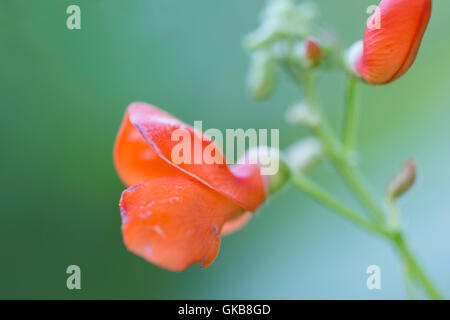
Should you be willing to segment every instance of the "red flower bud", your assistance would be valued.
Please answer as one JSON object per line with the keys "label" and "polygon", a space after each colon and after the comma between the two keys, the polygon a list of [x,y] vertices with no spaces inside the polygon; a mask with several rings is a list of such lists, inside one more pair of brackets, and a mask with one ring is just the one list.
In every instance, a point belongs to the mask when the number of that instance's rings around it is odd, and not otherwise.
{"label": "red flower bud", "polygon": [[307,61],[312,65],[310,66],[317,66],[321,63],[323,54],[320,46],[317,42],[317,41],[312,38],[309,37],[305,39],[305,57]]}
{"label": "red flower bud", "polygon": [[417,55],[422,39],[430,18],[432,5],[432,0],[382,0],[377,9],[368,22],[363,41],[363,48],[355,62],[354,66],[356,70],[365,81],[371,84],[386,84],[395,80],[407,72],[413,63]]}

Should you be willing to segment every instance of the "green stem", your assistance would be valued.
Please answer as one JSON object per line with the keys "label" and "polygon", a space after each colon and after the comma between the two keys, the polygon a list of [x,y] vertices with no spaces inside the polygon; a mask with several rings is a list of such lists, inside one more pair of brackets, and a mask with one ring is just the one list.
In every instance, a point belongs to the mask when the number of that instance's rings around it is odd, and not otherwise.
{"label": "green stem", "polygon": [[[305,92],[305,97],[309,106],[315,111],[320,119],[319,123],[313,130],[322,142],[326,151],[341,175],[358,198],[375,216],[379,222],[384,223],[384,216],[383,211],[375,199],[371,194],[370,190],[361,174],[350,162],[348,156],[344,148],[331,129],[322,113],[317,97],[316,88],[313,74],[305,74],[299,79],[299,83],[303,85]],[[355,113],[351,115],[357,115]]]}
{"label": "green stem", "polygon": [[400,229],[401,231],[400,213],[395,204],[394,199],[389,198],[387,199],[389,210],[389,222],[391,233],[391,238],[395,247],[399,252],[401,257],[404,261],[405,283],[408,295],[412,298],[415,298],[414,289],[413,285],[415,280],[419,280],[422,285],[429,296],[434,299],[443,299],[434,287],[421,268],[408,248],[402,235]]}
{"label": "green stem", "polygon": [[390,240],[399,252],[405,266],[405,275],[408,279],[405,279],[410,297],[412,297],[412,287],[408,286],[412,284],[414,279],[419,280],[428,296],[432,299],[438,300],[442,299],[442,297],[424,272],[407,246],[401,233],[397,232],[393,233],[385,229],[379,225],[367,220],[352,209],[347,207],[317,185],[301,173],[293,171],[291,171],[291,179],[294,184],[304,192],[323,204],[332,209],[343,217],[364,229]]}
{"label": "green stem", "polygon": [[383,210],[378,203],[378,202],[373,195],[365,179],[356,167],[349,163],[348,159],[344,157],[337,162],[335,160],[335,165],[340,173],[343,177],[349,186],[359,199],[362,204],[367,207],[370,212],[372,212],[375,217],[380,223],[384,224],[385,216]]}
{"label": "green stem", "polygon": [[419,281],[429,297],[433,299],[443,299],[424,272],[407,246],[400,232],[394,229],[386,231],[385,214],[379,203],[372,194],[362,175],[352,163],[348,155],[355,145],[355,134],[357,113],[355,101],[355,79],[352,79],[349,86],[348,101],[351,105],[347,107],[347,117],[344,134],[344,144],[342,144],[330,128],[323,115],[317,98],[316,87],[313,76],[309,71],[300,75],[296,80],[304,87],[306,100],[311,109],[315,111],[320,120],[318,125],[312,129],[322,142],[326,152],[331,159],[342,176],[359,200],[376,217],[376,224],[368,221],[352,210],[343,205],[301,174],[292,172],[292,180],[298,187],[351,221],[367,230],[380,235],[392,241],[399,253],[410,276]]}
{"label": "green stem", "polygon": [[310,73],[303,73],[297,80],[299,84],[303,86],[305,98],[308,106],[317,116],[320,119],[318,125],[312,128],[312,129],[322,142],[327,153],[333,160],[337,161],[341,158],[342,150],[342,146],[339,140],[336,139],[334,134],[331,128],[326,120],[320,107],[319,100],[317,96],[315,79],[314,74]]}
{"label": "green stem", "polygon": [[443,298],[431,282],[421,267],[416,260],[414,256],[406,244],[404,239],[401,233],[396,233],[392,238],[393,242],[404,262],[411,275],[415,276],[420,282],[425,291],[430,298],[435,300],[439,300],[443,299]]}
{"label": "green stem", "polygon": [[395,199],[392,199],[394,198],[388,196],[386,200],[388,209],[388,223],[390,230],[397,231],[401,230],[401,216],[399,211],[395,203]]}
{"label": "green stem", "polygon": [[417,300],[417,296],[416,291],[414,286],[414,282],[415,278],[411,270],[405,265],[403,267],[402,265],[402,270],[405,289],[408,297],[411,300]]}
{"label": "green stem", "polygon": [[344,118],[343,136],[342,138],[344,146],[347,152],[351,152],[355,149],[356,145],[356,137],[358,117],[358,110],[356,93],[356,89],[358,82],[357,78],[351,74],[348,82],[347,93],[345,106],[346,106]]}
{"label": "green stem", "polygon": [[291,171],[291,179],[295,185],[315,199],[334,210],[338,213],[344,217],[348,219],[357,225],[371,232],[384,236],[388,236],[388,232],[381,227],[367,220],[360,215],[358,213],[347,207],[333,197],[301,173],[293,171]]}

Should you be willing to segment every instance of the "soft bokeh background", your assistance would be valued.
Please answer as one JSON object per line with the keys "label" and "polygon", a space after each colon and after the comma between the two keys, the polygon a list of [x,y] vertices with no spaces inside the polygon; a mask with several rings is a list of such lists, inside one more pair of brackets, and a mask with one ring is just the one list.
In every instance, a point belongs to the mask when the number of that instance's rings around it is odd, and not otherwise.
{"label": "soft bokeh background", "polygon": [[[405,297],[398,260],[388,243],[356,228],[290,186],[272,198],[245,229],[224,239],[219,256],[210,268],[202,269],[195,266],[182,273],[173,273],[154,266],[127,251],[122,243],[118,202],[123,187],[113,168],[111,156],[113,142],[126,106],[136,100],[149,102],[162,107],[188,122],[203,120],[205,128],[280,128],[281,145],[285,147],[307,132],[284,124],[284,108],[300,98],[299,90],[284,77],[273,99],[263,103],[252,102],[243,86],[249,59],[242,47],[242,37],[257,26],[257,16],[266,1],[156,0],[35,0],[0,0],[0,136],[1,142],[0,189],[0,298],[119,298],[172,299],[231,298],[306,299],[315,298],[400,299]],[[378,193],[406,158],[413,156],[420,166],[420,178],[416,187],[400,202],[412,247],[441,290],[450,298],[450,127],[450,50],[449,29],[450,1],[438,0],[419,56],[412,70],[398,82],[384,87],[363,87],[363,106],[360,133],[362,168]],[[347,45],[360,38],[367,18],[366,8],[376,0],[317,0],[323,21],[337,30]],[[340,72],[323,74],[320,84],[322,101],[335,124],[340,119],[345,76]],[[358,205],[338,180],[331,166],[322,164],[311,173],[313,177],[354,206]],[[82,290],[69,291],[66,287],[66,267],[72,264],[80,265],[82,273]],[[366,267],[372,264],[380,265],[382,273],[382,290],[369,291],[366,287]],[[66,7],[78,3],[82,12],[82,30],[66,30]]]}

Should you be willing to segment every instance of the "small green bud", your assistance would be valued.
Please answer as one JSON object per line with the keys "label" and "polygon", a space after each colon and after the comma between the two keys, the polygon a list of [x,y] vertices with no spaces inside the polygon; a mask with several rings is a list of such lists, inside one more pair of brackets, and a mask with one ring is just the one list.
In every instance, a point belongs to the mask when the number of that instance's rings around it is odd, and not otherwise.
{"label": "small green bud", "polygon": [[285,40],[279,40],[273,43],[271,50],[271,53],[274,58],[280,60],[285,59],[290,56],[291,50],[291,45],[289,41]]}
{"label": "small green bud", "polygon": [[256,30],[250,34],[245,38],[244,44],[248,49],[252,51],[259,50],[268,46],[279,37],[279,27],[277,21],[271,21],[263,24]]}
{"label": "small green bud", "polygon": [[289,147],[285,155],[285,159],[288,165],[294,170],[298,172],[303,172],[316,163],[323,154],[323,150],[321,142],[317,138],[313,137],[308,137],[300,140],[295,143]]}
{"label": "small green bud", "polygon": [[316,128],[320,121],[319,117],[316,113],[306,102],[301,102],[287,109],[286,115],[286,119],[288,123],[296,125],[300,124],[306,126],[310,128]]}
{"label": "small green bud", "polygon": [[318,32],[317,37],[320,41],[321,48],[323,52],[323,57],[321,67],[327,69],[334,69],[341,68],[345,65],[342,58],[344,49],[342,47],[341,42],[336,34],[332,30],[325,28],[321,28]]}
{"label": "small green bud", "polygon": [[269,195],[270,195],[276,192],[281,189],[289,178],[290,173],[289,168],[282,158],[283,157],[280,157],[279,162],[279,169],[277,173],[272,175],[268,175],[268,191]]}
{"label": "small green bud", "polygon": [[359,78],[361,77],[359,73],[356,69],[355,67],[355,63],[361,53],[363,49],[363,42],[364,41],[360,40],[351,45],[347,50],[345,54],[344,60],[345,60],[347,70],[352,74],[357,77]]}
{"label": "small green bud", "polygon": [[260,26],[245,39],[245,46],[251,51],[266,49],[279,40],[290,40],[297,39],[302,40],[313,34],[316,27],[314,20],[316,15],[316,6],[312,3],[305,3],[296,5],[294,0],[271,0],[268,4],[262,14],[260,20]]}
{"label": "small green bud", "polygon": [[318,9],[316,3],[312,2],[306,2],[296,5],[296,6],[295,10],[297,14],[298,17],[303,21],[312,21],[317,18],[318,13]]}
{"label": "small green bud", "polygon": [[263,13],[262,20],[273,19],[285,19],[290,17],[295,9],[295,1],[291,0],[270,0],[267,5]]}
{"label": "small green bud", "polygon": [[276,62],[267,51],[258,51],[253,53],[251,57],[251,63],[247,80],[249,89],[252,96],[255,100],[263,100],[268,99],[273,92],[275,88],[276,84]]}

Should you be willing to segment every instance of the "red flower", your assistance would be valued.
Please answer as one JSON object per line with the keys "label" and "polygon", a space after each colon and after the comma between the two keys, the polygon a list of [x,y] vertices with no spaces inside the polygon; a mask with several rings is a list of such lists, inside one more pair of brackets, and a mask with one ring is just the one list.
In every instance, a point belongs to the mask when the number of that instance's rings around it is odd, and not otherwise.
{"label": "red flower", "polygon": [[[189,126],[158,108],[142,103],[134,103],[128,107],[114,146],[114,161],[117,172],[125,184],[132,186],[123,192],[120,203],[124,241],[129,250],[157,265],[175,271],[180,271],[192,264],[201,262],[203,267],[208,266],[215,258],[219,249],[221,235],[232,232],[240,228],[251,218],[251,213],[264,201],[266,187],[258,165],[247,164],[227,166],[224,156],[211,140],[195,131]],[[212,163],[202,160],[196,164],[185,163],[177,164],[171,158],[172,150],[179,142],[172,138],[173,131],[181,129],[189,133],[192,147],[198,142],[202,152],[207,148],[213,148],[216,159],[223,160]]]}
{"label": "red flower", "polygon": [[365,81],[372,84],[385,84],[393,81],[406,73],[413,63],[417,55],[422,39],[430,18],[432,5],[432,0],[382,0],[379,5],[377,10],[374,15],[370,18],[369,25],[366,29],[363,42],[363,49],[355,63],[355,68]]}

